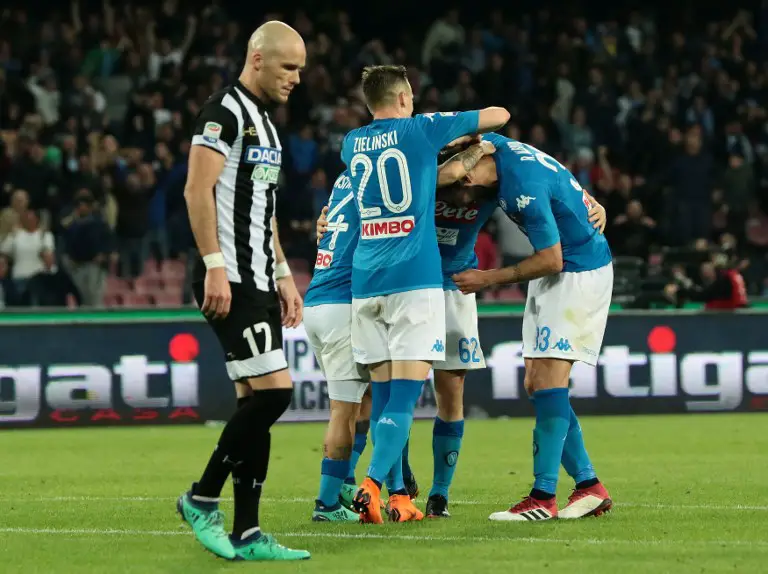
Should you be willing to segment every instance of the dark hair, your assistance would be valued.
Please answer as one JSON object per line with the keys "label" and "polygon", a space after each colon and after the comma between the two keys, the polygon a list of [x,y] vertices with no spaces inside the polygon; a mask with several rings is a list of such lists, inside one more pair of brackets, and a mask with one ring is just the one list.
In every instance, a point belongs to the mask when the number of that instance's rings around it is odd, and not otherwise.
{"label": "dark hair", "polygon": [[399,84],[408,84],[407,70],[405,66],[387,65],[369,66],[364,69],[362,75],[362,87],[365,99],[367,104],[370,109],[375,109],[380,107],[384,104],[390,103],[390,99],[394,96]]}

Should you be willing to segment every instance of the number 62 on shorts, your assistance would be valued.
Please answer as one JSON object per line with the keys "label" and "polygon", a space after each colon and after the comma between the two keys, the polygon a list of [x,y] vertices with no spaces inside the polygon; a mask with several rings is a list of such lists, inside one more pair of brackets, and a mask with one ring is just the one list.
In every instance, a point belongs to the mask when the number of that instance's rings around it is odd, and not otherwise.
{"label": "number 62 on shorts", "polygon": [[480,359],[477,355],[479,344],[478,340],[473,337],[471,338],[463,338],[459,339],[459,357],[462,363],[479,363]]}

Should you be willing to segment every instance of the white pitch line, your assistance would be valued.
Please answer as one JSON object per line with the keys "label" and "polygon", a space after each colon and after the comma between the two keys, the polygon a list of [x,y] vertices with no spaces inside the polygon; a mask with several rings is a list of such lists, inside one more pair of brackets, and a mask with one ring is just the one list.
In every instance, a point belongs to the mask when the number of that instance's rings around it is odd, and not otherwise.
{"label": "white pitch line", "polygon": [[[678,504],[623,502],[615,502],[616,507],[660,509],[698,510],[739,511],[768,511],[768,505],[727,505],[705,504]],[[7,501],[22,502],[26,500],[42,502],[97,502],[106,501],[129,502],[167,502],[176,500],[176,497],[146,497],[138,496],[116,497],[78,496],[33,497],[29,498],[19,497],[6,497],[0,496],[0,501]],[[295,497],[287,497],[285,498],[266,498],[262,499],[265,503],[304,504],[311,504],[315,502],[315,498]],[[467,505],[476,506],[480,505],[495,506],[503,506],[508,505],[510,501],[450,500],[450,504],[463,506]],[[232,498],[222,498],[221,501],[232,501]]]}
{"label": "white pitch line", "polygon": [[[699,541],[652,539],[641,540],[621,539],[577,539],[534,537],[511,537],[418,535],[333,532],[324,532],[310,531],[306,532],[274,533],[279,538],[320,538],[374,540],[426,541],[441,542],[483,542],[569,544],[593,545],[664,546],[678,547],[683,546],[710,546],[714,545],[722,547],[734,546],[739,547],[768,548],[768,541],[720,540]],[[123,536],[191,536],[191,532],[179,530],[94,529],[73,529],[10,527],[0,529],[0,534],[90,535]],[[501,531],[506,527],[500,526]]]}

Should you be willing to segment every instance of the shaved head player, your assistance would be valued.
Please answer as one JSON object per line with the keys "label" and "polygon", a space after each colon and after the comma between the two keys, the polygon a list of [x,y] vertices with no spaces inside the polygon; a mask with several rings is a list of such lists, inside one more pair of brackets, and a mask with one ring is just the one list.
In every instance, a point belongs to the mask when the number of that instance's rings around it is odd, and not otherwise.
{"label": "shaved head player", "polygon": [[[269,112],[275,105],[285,103],[298,82],[307,57],[304,43],[298,32],[282,22],[270,21],[258,28],[249,40],[244,69],[236,82],[210,97],[197,117],[192,143],[185,194],[192,229],[201,256],[193,285],[197,302],[225,352],[227,371],[237,390],[238,408],[225,427],[200,479],[178,500],[177,509],[204,548],[223,558],[241,560],[297,560],[310,558],[308,551],[287,549],[259,529],[259,503],[270,455],[270,429],[291,403],[293,387],[282,345],[282,326],[295,327],[302,321],[302,303],[280,245],[274,212],[275,194],[281,167],[281,144]],[[235,505],[234,527],[230,536],[225,532],[218,501],[228,475],[232,474]]]}

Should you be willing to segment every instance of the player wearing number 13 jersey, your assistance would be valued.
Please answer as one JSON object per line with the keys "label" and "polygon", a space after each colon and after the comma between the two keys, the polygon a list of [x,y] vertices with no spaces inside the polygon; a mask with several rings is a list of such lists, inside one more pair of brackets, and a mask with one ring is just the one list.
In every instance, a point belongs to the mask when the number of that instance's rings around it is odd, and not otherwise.
{"label": "player wearing number 13 jersey", "polygon": [[[569,402],[568,385],[573,361],[596,365],[606,325],[613,285],[612,257],[606,239],[588,222],[589,198],[569,171],[553,158],[526,144],[494,134],[486,136],[497,148],[493,155],[480,161],[468,177],[469,184],[485,186],[499,185],[499,205],[527,234],[535,250],[534,255],[512,267],[487,271],[467,270],[454,276],[457,287],[467,294],[491,285],[524,281],[530,281],[523,321],[523,354],[526,366],[525,384],[536,411],[533,453],[535,482],[529,495],[508,510],[492,514],[489,519],[500,521],[532,521],[556,518],[576,518],[601,514],[611,508],[613,502],[597,477],[585,447],[579,422]],[[555,496],[560,463],[577,484],[567,505],[558,512]]]}
{"label": "player wearing number 13 jersey", "polygon": [[[364,69],[362,87],[366,103],[373,116],[371,124],[347,133],[342,146],[341,158],[349,169],[361,220],[360,239],[353,258],[352,288],[353,300],[352,346],[356,361],[370,366],[372,384],[372,407],[371,424],[374,441],[374,450],[367,477],[355,496],[355,506],[364,522],[382,523],[379,488],[387,476],[401,467],[400,458],[409,434],[415,407],[432,361],[444,359],[445,315],[441,265],[434,220],[438,153],[447,144],[459,137],[501,127],[510,116],[503,108],[447,114],[430,114],[413,117],[413,95],[404,66],[378,66]],[[404,489],[396,488],[389,501],[390,518],[395,521],[418,520],[424,516],[412,504]]]}

